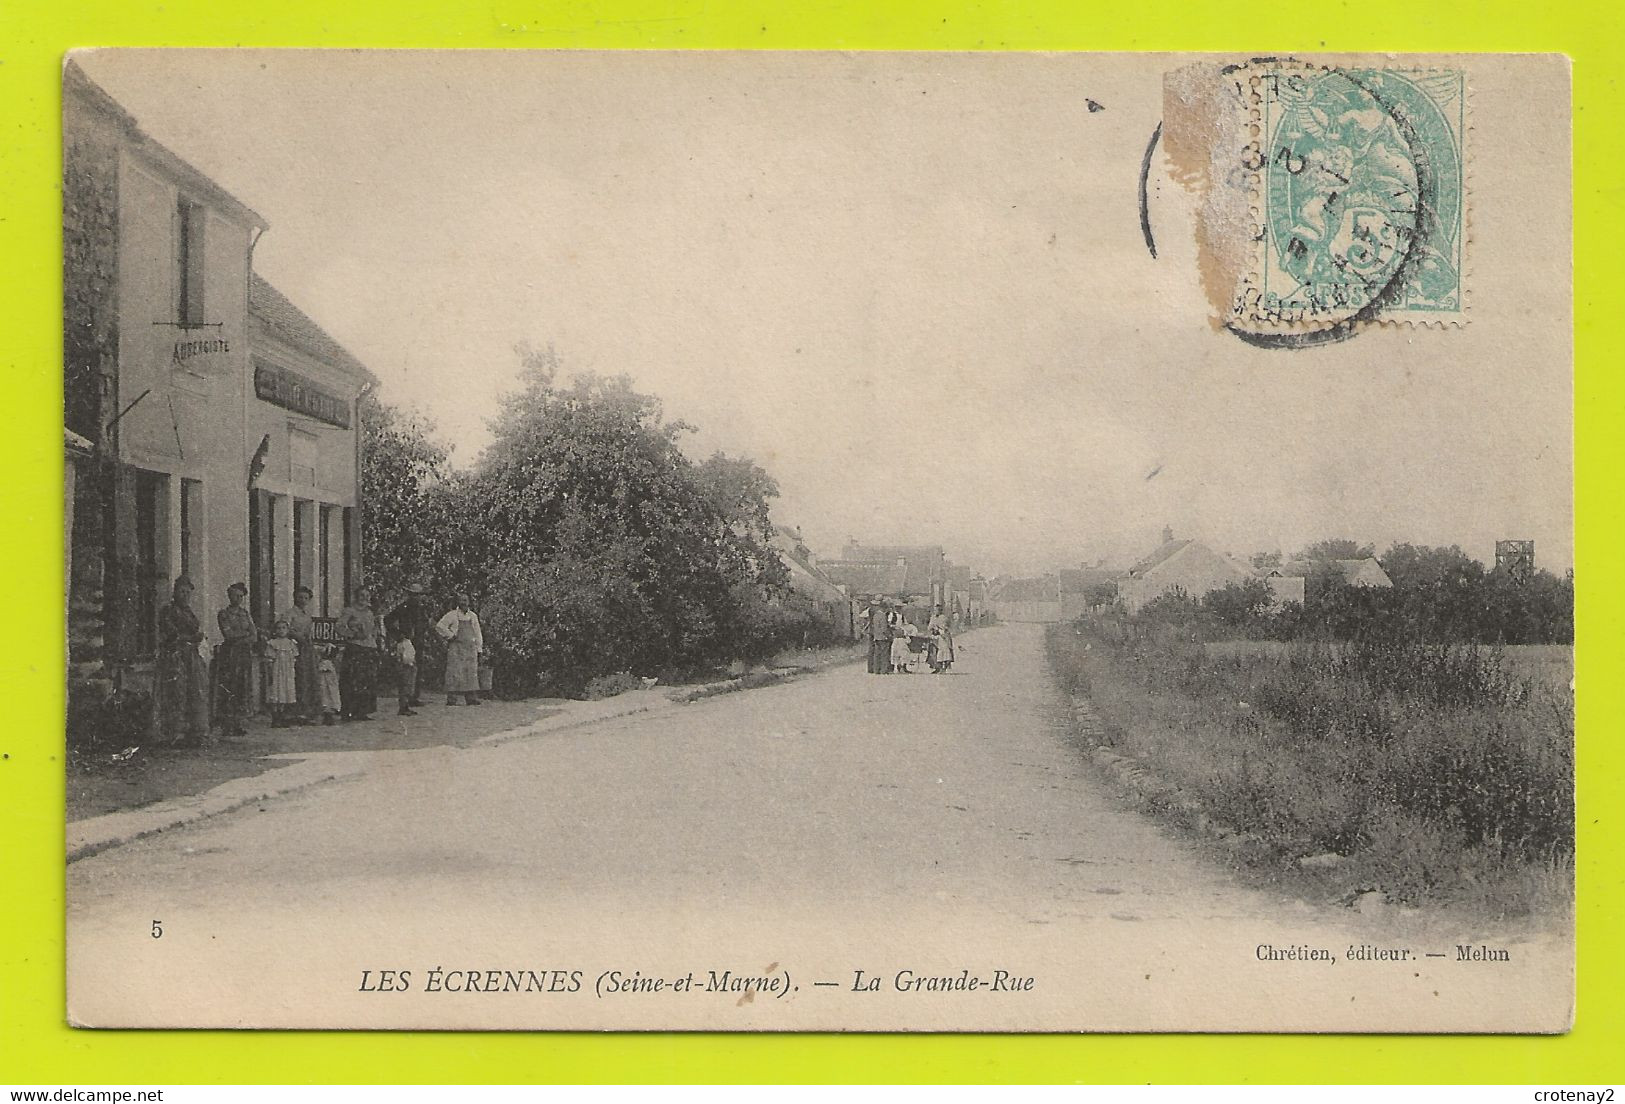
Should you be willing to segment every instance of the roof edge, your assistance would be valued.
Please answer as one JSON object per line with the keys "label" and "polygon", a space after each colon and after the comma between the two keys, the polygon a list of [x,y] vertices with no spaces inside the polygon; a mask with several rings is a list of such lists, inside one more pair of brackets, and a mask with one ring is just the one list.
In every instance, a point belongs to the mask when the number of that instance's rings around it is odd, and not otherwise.
{"label": "roof edge", "polygon": [[132,114],[109,93],[87,75],[70,54],[64,61],[62,88],[64,107],[70,94],[80,96],[93,108],[109,118],[137,150],[153,159],[182,180],[187,190],[206,196],[224,211],[262,231],[269,229],[269,222],[257,212],[237,198],[209,176],[145,132]]}

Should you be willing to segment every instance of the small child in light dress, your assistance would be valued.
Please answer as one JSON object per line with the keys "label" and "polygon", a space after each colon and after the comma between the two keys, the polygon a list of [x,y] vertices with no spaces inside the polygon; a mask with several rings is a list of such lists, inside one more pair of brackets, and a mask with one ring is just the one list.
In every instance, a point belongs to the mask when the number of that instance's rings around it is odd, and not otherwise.
{"label": "small child in light dress", "polygon": [[417,689],[416,658],[416,649],[410,637],[402,634],[395,641],[393,647],[393,656],[396,664],[398,707],[398,716],[416,716],[416,711],[410,708],[411,701],[415,698]]}
{"label": "small child in light dress", "polygon": [[318,667],[322,720],[324,725],[335,725],[341,709],[340,684],[332,647],[323,647]]}
{"label": "small child in light dress", "polygon": [[275,621],[273,635],[265,644],[268,670],[267,700],[271,708],[274,727],[286,727],[289,723],[289,715],[297,705],[296,674],[299,644],[291,637],[288,620],[279,618]]}

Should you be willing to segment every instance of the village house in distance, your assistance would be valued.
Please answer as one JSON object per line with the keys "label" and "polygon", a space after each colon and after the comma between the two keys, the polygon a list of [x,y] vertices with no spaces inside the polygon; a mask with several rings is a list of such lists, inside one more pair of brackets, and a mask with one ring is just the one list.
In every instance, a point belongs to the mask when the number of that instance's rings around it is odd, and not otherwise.
{"label": "village house in distance", "polygon": [[1262,571],[1193,539],[1176,538],[1171,527],[1167,527],[1157,548],[1123,571],[1097,566],[1065,570],[1039,578],[998,579],[993,596],[994,609],[1002,621],[1058,623],[1119,602],[1127,613],[1135,613],[1160,596],[1178,591],[1197,599],[1215,590],[1254,578],[1264,581],[1277,605],[1305,601],[1306,579],[1318,571],[1334,569],[1352,586],[1391,587],[1392,581],[1374,557],[1316,562],[1292,560]]}
{"label": "village house in distance", "polygon": [[177,575],[189,575],[197,590],[195,604],[210,640],[218,642],[213,616],[232,582],[247,583],[250,610],[261,626],[290,605],[296,585],[312,588],[315,615],[336,615],[360,569],[358,399],[376,383],[368,370],[252,268],[253,250],[269,223],[204,174],[144,133],[135,119],[70,61],[64,75],[64,365],[70,713],[95,705],[117,685],[142,687],[151,677],[158,617]]}
{"label": "village house in distance", "polygon": [[857,601],[874,595],[929,612],[938,606],[956,617],[961,625],[983,624],[988,616],[987,582],[969,567],[951,563],[941,545],[867,545],[850,538],[838,559],[824,560],[818,566],[825,577]]}

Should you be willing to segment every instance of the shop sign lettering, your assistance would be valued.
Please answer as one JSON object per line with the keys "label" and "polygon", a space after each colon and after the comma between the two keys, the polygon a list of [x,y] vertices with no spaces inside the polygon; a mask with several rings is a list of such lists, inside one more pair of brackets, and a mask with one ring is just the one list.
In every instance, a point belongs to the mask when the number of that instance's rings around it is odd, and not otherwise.
{"label": "shop sign lettering", "polygon": [[293,372],[261,365],[255,365],[255,392],[260,399],[338,427],[348,429],[350,425],[350,406],[347,401],[324,390],[310,380]]}

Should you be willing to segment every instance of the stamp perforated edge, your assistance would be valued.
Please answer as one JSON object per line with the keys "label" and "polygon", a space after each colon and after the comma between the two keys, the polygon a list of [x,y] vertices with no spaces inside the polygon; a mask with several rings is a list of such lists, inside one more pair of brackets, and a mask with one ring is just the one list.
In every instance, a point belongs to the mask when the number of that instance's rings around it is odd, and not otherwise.
{"label": "stamp perforated edge", "polygon": [[[1245,127],[1250,140],[1240,159],[1247,183],[1247,203],[1252,232],[1252,252],[1238,283],[1228,325],[1234,331],[1263,336],[1316,337],[1337,329],[1353,332],[1372,327],[1445,330],[1461,328],[1471,321],[1473,146],[1472,85],[1467,68],[1429,64],[1409,65],[1397,58],[1385,63],[1346,64],[1291,58],[1253,60],[1225,68],[1249,114]],[[1270,247],[1266,222],[1266,168],[1262,76],[1293,69],[1315,73],[1386,70],[1404,73],[1449,73],[1461,77],[1461,126],[1456,136],[1461,177],[1460,239],[1457,272],[1457,307],[1446,310],[1409,309],[1395,312],[1377,301],[1351,313],[1289,317],[1252,310],[1250,304],[1263,296],[1264,272]]]}

